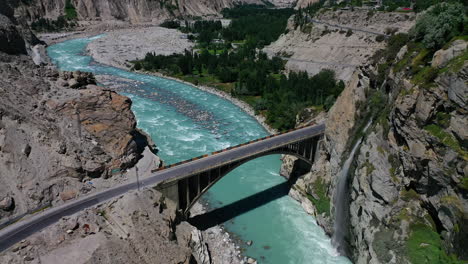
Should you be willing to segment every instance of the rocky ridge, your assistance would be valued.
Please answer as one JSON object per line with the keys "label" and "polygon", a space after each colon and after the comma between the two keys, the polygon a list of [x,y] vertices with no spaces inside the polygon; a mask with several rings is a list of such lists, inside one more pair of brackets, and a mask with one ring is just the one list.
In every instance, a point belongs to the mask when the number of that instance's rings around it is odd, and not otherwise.
{"label": "rocky ridge", "polygon": [[[262,4],[263,2],[259,0],[207,0],[203,1],[187,0],[163,0],[159,1],[145,0],[130,1],[126,0],[70,0],[77,12],[78,20],[85,21],[109,21],[116,20],[129,22],[135,24],[154,22],[160,22],[166,19],[183,16],[190,16],[194,17],[199,16],[214,15],[218,15],[223,8],[231,7],[236,4],[241,3]],[[27,2],[16,1],[16,14],[24,20],[30,22],[43,18],[56,19],[60,16],[65,14],[65,0],[36,0]]]}
{"label": "rocky ridge", "polygon": [[[128,98],[96,85],[96,81],[90,73],[70,72],[59,73],[53,66],[42,66],[48,60],[33,50],[42,44],[35,45],[36,39],[30,31],[17,24],[8,9],[0,9],[0,29],[0,38],[6,38],[13,41],[2,42],[0,49],[0,91],[2,95],[0,99],[0,177],[1,184],[0,191],[1,210],[0,215],[2,223],[17,216],[70,199],[100,187],[87,182],[96,179],[103,179],[124,171],[137,163],[143,155],[145,147],[149,150],[145,156],[150,156],[150,150],[154,145],[147,136],[136,128],[136,120],[130,109],[132,103]],[[157,167],[159,162],[156,157],[149,162]],[[125,178],[114,177],[113,181],[119,181]]]}

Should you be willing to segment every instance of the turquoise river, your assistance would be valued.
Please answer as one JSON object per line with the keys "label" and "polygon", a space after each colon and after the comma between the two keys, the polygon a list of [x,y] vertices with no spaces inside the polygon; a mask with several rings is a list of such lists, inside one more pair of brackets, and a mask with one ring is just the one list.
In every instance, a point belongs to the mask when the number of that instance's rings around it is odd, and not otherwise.
{"label": "turquoise river", "polygon": [[[131,72],[95,63],[85,52],[87,44],[101,36],[70,40],[48,47],[48,54],[60,70],[73,71],[77,70],[91,72],[97,75],[107,75],[122,87],[119,92],[131,98],[133,102],[132,109],[138,121],[138,126],[149,134],[156,143],[159,150],[158,155],[168,164],[176,162],[265,136],[267,132],[255,119],[227,100],[185,84],[176,81]],[[264,196],[275,197],[248,210],[240,210],[236,217],[225,222],[226,229],[245,241],[252,240],[253,246],[245,246],[245,255],[256,258],[261,263],[295,264],[308,263],[351,263],[344,257],[338,256],[330,241],[324,232],[315,222],[314,218],[305,213],[298,202],[286,195],[275,195],[275,192],[285,192],[272,187],[281,185],[286,180],[278,174],[281,163],[278,155],[256,159],[238,168],[215,185],[204,197],[212,208],[219,208],[263,191]]]}

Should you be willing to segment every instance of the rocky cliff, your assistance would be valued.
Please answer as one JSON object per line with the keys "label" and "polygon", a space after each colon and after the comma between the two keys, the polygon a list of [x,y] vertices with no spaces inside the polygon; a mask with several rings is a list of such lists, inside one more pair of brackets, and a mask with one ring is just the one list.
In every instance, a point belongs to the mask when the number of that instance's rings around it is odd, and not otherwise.
{"label": "rocky cliff", "polygon": [[73,198],[96,188],[88,183],[92,178],[105,178],[133,166],[141,158],[144,148],[152,144],[144,134],[136,128],[136,120],[130,109],[131,101],[127,98],[97,85],[91,74],[77,72],[71,73],[59,73],[54,67],[40,65],[48,60],[42,55],[43,47],[30,31],[17,24],[12,14],[1,8],[0,21],[0,39],[7,39],[0,44],[0,134],[0,216],[2,222],[32,211]]}
{"label": "rocky cliff", "polygon": [[[457,258],[467,260],[468,256],[464,247],[468,240],[467,161],[467,104],[468,61],[466,63],[466,41],[458,40],[433,55],[432,66],[438,73],[434,80],[422,81],[412,73],[411,66],[419,61],[415,58],[421,54],[404,46],[398,54],[397,61],[402,61],[393,67],[384,85],[375,84],[376,70],[372,67],[360,68],[352,74],[343,93],[326,116],[327,127],[319,158],[309,173],[300,178],[291,191],[291,195],[300,201],[305,209],[314,216],[330,235],[334,234],[333,224],[336,213],[333,206],[338,196],[336,187],[345,161],[349,156],[352,146],[363,136],[362,143],[349,170],[348,188],[349,207],[345,237],[349,256],[357,263],[456,263]],[[286,157],[282,169],[286,174],[298,166],[294,159]],[[362,129],[369,120],[374,120],[365,134]]]}
{"label": "rocky cliff", "polygon": [[314,21],[301,26],[294,25],[293,18],[289,20],[287,33],[280,36],[278,40],[268,46],[263,50],[270,55],[279,55],[287,60],[286,69],[293,71],[306,71],[311,75],[316,74],[323,69],[331,69],[335,71],[338,78],[344,80],[349,80],[357,67],[365,65],[374,53],[385,46],[384,38],[374,33],[385,34],[391,32],[407,32],[414,24],[414,14],[390,13],[376,13],[366,10],[327,11],[317,15]]}
{"label": "rocky cliff", "polygon": [[[151,0],[138,0],[134,1],[126,0],[70,0],[71,3],[74,7],[76,11],[78,20],[104,21],[115,20],[121,20],[133,23],[139,23],[160,22],[165,19],[183,16],[194,16],[217,15],[224,8],[231,7],[239,3],[245,3],[262,4],[261,0],[205,0],[201,1],[195,0],[161,0],[157,1]],[[60,16],[65,15],[65,8],[66,0],[36,0],[32,1],[15,1],[16,9],[16,15],[27,21],[35,21],[41,18],[57,19]]]}

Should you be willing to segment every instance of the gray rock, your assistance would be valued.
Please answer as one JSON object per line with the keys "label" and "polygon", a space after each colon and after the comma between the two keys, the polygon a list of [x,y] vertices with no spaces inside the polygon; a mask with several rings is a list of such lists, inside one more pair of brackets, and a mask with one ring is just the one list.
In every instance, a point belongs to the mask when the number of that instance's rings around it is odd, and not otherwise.
{"label": "gray rock", "polygon": [[32,149],[30,145],[28,144],[26,144],[22,149],[22,153],[27,157],[29,157],[30,154]]}
{"label": "gray rock", "polygon": [[447,65],[448,62],[454,58],[462,54],[466,49],[468,45],[468,42],[463,40],[455,40],[448,49],[442,49],[437,51],[434,55],[432,61],[432,67],[437,68],[441,68]]}
{"label": "gray rock", "polygon": [[41,44],[37,44],[39,45],[35,45],[31,50],[32,52],[31,56],[33,60],[33,62],[37,65],[46,65],[49,63],[49,59],[47,55],[46,48],[46,46]]}
{"label": "gray rock", "polygon": [[8,197],[3,198],[0,202],[0,210],[9,211],[10,211],[14,210],[15,206],[15,203],[13,198],[8,196]]}

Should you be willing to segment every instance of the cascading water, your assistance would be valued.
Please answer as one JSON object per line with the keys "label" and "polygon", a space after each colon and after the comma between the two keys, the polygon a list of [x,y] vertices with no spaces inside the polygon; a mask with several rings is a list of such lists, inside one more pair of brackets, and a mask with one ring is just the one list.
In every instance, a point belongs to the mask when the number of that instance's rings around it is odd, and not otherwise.
{"label": "cascading water", "polygon": [[[359,148],[360,144],[362,143],[363,137],[361,137],[355,145],[354,145],[350,154],[343,166],[339,177],[338,182],[335,199],[335,212],[334,233],[332,237],[332,243],[337,249],[340,254],[346,255],[346,246],[345,237],[347,229],[348,208],[349,200],[348,179],[349,169],[354,159],[356,152]],[[370,120],[362,132],[366,132],[373,120]]]}

